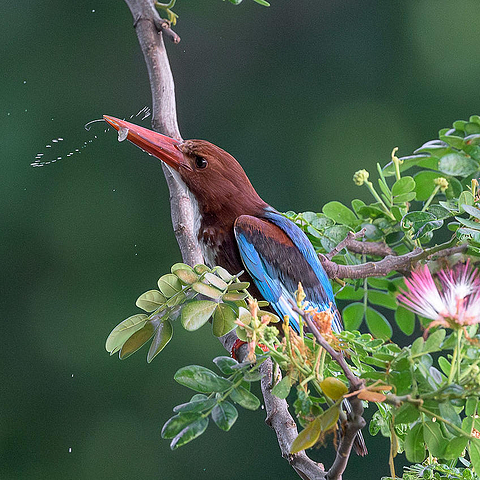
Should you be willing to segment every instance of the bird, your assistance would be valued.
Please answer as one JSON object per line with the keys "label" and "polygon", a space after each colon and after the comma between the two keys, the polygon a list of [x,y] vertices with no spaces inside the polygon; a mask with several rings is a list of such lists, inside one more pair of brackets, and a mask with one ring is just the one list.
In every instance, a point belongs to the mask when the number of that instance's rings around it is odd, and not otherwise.
{"label": "bird", "polygon": [[[339,332],[344,330],[329,279],[308,237],[296,224],[261,199],[241,166],[233,156],[219,147],[205,140],[177,140],[148,129],[108,115],[103,115],[104,120],[119,132],[119,140],[127,140],[164,162],[189,195],[194,213],[194,228],[205,262],[209,267],[220,266],[233,273],[246,269],[247,281],[251,280],[253,297],[265,299],[282,319],[289,315],[289,325],[299,333],[298,315],[293,311],[294,293],[301,281],[309,305],[321,311],[329,310],[332,314],[332,331]],[[355,447],[358,454],[363,455],[367,453],[363,437],[358,436]]]}

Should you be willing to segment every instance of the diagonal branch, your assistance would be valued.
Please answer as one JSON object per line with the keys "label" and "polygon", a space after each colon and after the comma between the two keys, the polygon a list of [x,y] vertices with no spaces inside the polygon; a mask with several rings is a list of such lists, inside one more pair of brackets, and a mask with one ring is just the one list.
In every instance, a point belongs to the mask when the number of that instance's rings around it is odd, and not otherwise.
{"label": "diagonal branch", "polygon": [[[349,400],[351,411],[345,424],[337,451],[335,459],[331,467],[327,472],[326,478],[329,480],[340,480],[346,468],[356,436],[366,424],[363,415],[364,410],[362,402],[355,394]],[[364,380],[360,379],[352,372],[345,359],[341,351],[336,352],[325,339],[317,327],[310,314],[309,314],[292,303],[292,307],[294,311],[301,315],[308,326],[309,330],[314,336],[320,346],[324,348],[339,365],[342,369],[350,385],[350,392],[361,390],[364,386]]]}

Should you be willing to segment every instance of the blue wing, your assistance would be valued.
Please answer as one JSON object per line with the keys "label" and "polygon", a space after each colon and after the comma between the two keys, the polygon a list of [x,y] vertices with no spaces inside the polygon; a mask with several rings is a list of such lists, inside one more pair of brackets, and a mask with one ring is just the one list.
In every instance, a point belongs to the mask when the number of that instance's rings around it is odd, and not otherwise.
{"label": "blue wing", "polygon": [[298,282],[302,282],[308,300],[313,307],[317,307],[321,310],[326,310],[331,306],[334,313],[333,329],[340,332],[342,328],[340,317],[335,305],[333,293],[329,280],[318,259],[313,247],[306,236],[295,224],[272,209],[266,210],[263,218],[244,215],[239,217],[235,223],[235,235],[244,265],[265,300],[269,301],[272,306],[282,319],[285,315],[289,315],[292,327],[299,331],[297,315],[291,308],[290,301],[294,299],[293,293],[298,289]]}

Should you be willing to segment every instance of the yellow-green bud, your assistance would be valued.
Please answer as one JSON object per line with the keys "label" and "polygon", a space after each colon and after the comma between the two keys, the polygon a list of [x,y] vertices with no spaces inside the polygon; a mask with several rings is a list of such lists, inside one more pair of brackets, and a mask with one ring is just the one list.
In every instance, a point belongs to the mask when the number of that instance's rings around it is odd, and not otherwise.
{"label": "yellow-green bud", "polygon": [[367,181],[369,177],[369,173],[367,170],[363,169],[356,172],[355,173],[353,177],[353,180],[356,185],[361,186]]}
{"label": "yellow-green bud", "polygon": [[445,192],[447,189],[449,185],[449,184],[446,178],[442,177],[439,177],[434,179],[434,183],[435,185],[440,187],[441,192]]}

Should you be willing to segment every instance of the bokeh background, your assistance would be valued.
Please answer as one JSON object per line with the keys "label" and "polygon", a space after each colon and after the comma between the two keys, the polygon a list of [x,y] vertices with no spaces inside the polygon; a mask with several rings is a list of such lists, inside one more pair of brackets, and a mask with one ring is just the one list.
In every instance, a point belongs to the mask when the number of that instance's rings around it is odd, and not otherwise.
{"label": "bokeh background", "polygon": [[[298,478],[280,456],[273,432],[263,422],[265,412],[242,412],[233,430],[228,435],[212,425],[200,439],[173,453],[159,433],[173,406],[189,399],[191,392],[173,382],[174,371],[187,364],[211,365],[211,358],[225,353],[206,327],[193,335],[177,328],[170,346],[148,366],[143,351],[122,362],[104,352],[104,339],[118,322],[137,311],[134,303],[139,293],[155,287],[157,278],[181,258],[171,229],[167,190],[159,163],[131,145],[117,142],[115,134],[96,123],[87,133],[82,125],[105,114],[128,118],[150,103],[148,79],[128,9],[122,1],[3,1],[1,17],[0,160],[0,287],[2,347],[0,351],[0,479],[243,479]],[[178,1],[180,45],[168,45],[177,90],[179,121],[184,138],[206,138],[238,157],[260,194],[279,210],[320,211],[323,204],[333,199],[346,202],[365,193],[350,181],[355,170],[386,162],[394,145],[405,156],[454,121],[479,112],[480,44],[479,4],[477,0],[427,0],[301,1],[273,0],[269,9],[246,0],[239,6],[217,0]],[[344,478],[373,479],[388,474],[388,443],[365,432],[371,455],[365,459],[353,458]],[[30,166],[39,152],[45,161],[63,158],[39,169]],[[333,452],[322,448],[312,454],[329,465]]]}

